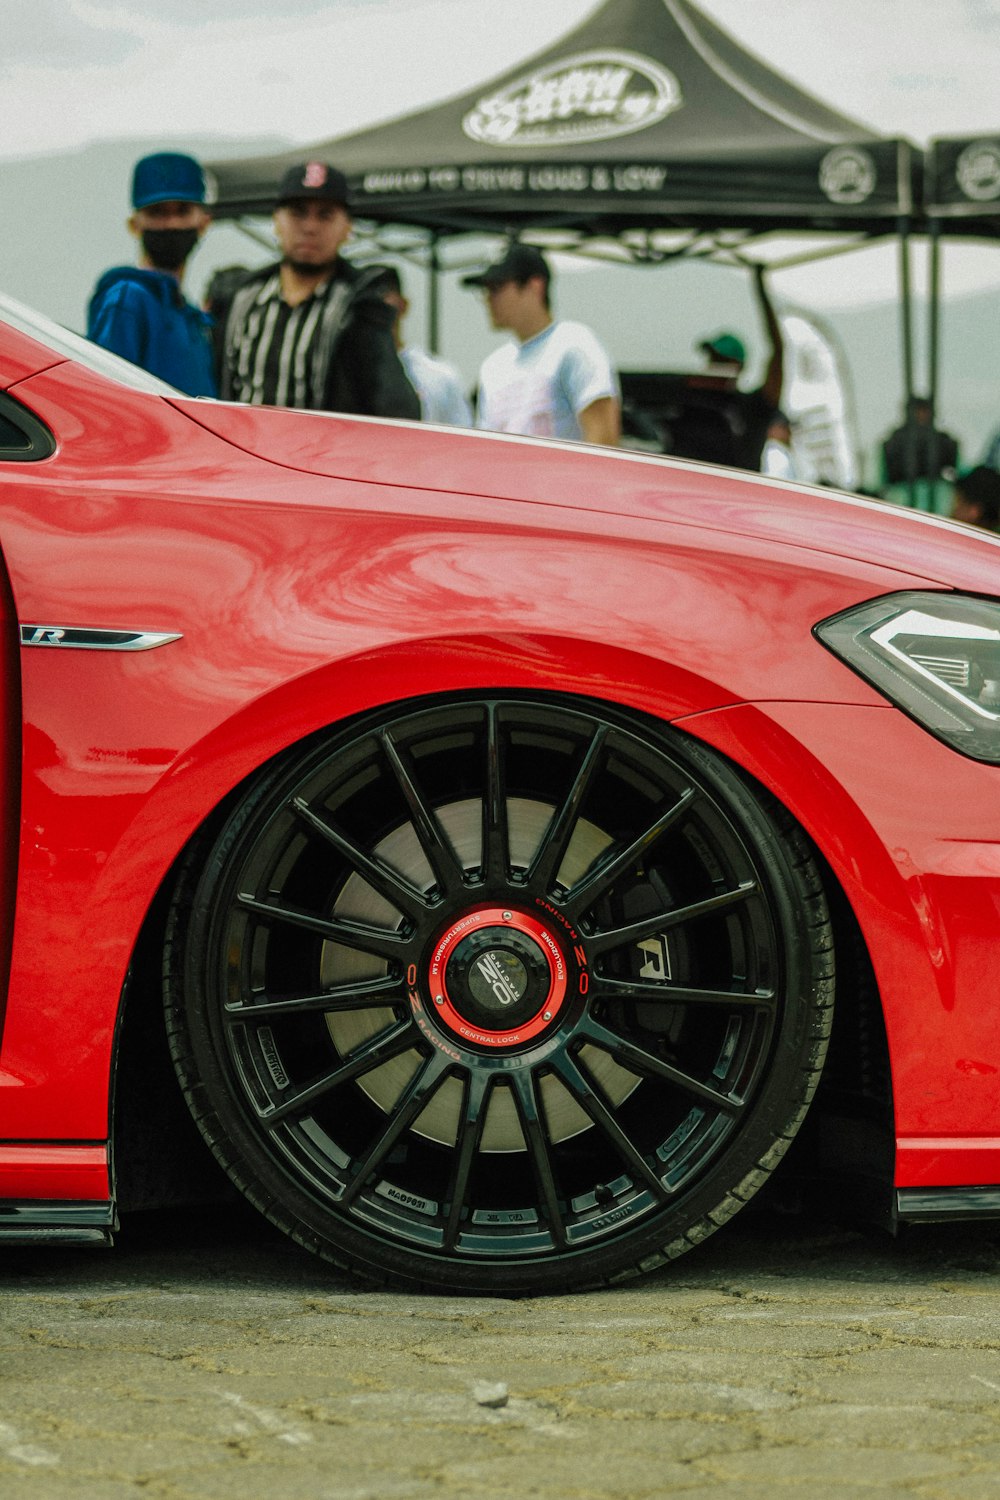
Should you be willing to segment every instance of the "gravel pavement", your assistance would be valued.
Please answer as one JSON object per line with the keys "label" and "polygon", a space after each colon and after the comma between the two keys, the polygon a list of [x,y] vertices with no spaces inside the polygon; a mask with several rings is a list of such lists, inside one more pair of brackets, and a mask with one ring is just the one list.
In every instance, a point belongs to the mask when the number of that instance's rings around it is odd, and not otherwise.
{"label": "gravel pavement", "polygon": [[204,1216],[155,1215],[134,1219],[113,1252],[9,1249],[0,1254],[0,1496],[6,1500],[405,1500],[421,1497],[544,1497],[549,1500],[683,1496],[693,1500],[910,1496],[938,1500],[998,1500],[1000,1483],[1000,1225],[912,1230],[899,1240],[807,1218],[747,1214],[673,1267],[615,1291],[523,1301],[415,1296],[369,1291],[329,1271],[238,1207]]}

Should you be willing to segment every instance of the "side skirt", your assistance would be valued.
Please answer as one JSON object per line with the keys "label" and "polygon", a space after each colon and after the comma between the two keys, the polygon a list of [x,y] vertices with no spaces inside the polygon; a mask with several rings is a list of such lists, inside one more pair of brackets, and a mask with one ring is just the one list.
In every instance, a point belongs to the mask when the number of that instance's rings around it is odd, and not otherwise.
{"label": "side skirt", "polygon": [[114,1233],[119,1226],[115,1204],[111,1202],[85,1202],[38,1200],[0,1201],[0,1249],[8,1245],[21,1244],[57,1243],[66,1245],[112,1246]]}
{"label": "side skirt", "polygon": [[901,1223],[927,1224],[1000,1218],[1000,1186],[954,1186],[939,1188],[900,1188],[896,1190],[896,1220]]}

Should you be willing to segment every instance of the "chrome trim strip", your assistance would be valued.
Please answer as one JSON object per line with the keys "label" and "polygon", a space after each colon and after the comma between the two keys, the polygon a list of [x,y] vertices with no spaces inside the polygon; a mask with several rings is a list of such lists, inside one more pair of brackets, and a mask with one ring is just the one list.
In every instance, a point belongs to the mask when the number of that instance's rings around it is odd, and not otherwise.
{"label": "chrome trim strip", "polygon": [[20,642],[22,646],[41,646],[96,650],[139,651],[151,649],[182,638],[181,633],[74,627],[56,625],[22,624],[20,628]]}

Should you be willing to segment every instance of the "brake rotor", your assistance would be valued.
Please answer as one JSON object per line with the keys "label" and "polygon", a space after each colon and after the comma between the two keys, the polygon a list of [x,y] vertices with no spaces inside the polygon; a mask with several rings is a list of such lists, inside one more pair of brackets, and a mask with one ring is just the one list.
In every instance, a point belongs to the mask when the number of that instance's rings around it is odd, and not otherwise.
{"label": "brake rotor", "polygon": [[[554,807],[531,799],[512,798],[506,803],[511,866],[528,868],[552,821]],[[471,870],[481,865],[483,809],[480,799],[466,799],[436,809],[436,816],[464,869]],[[400,925],[401,914],[358,874],[352,874],[338,893],[332,916],[392,930]],[[406,821],[384,838],[372,851],[417,888],[429,892],[435,880],[412,825]],[[418,1134],[446,1146],[456,1145],[461,1118],[463,1085],[452,1077],[435,1093],[412,1127]],[[492,1092],[479,1148],[484,1152],[517,1152],[526,1148],[511,1090],[501,1083]],[[390,1115],[423,1060],[413,1048],[357,1080],[368,1099]],[[556,1144],[589,1129],[590,1119],[555,1077],[545,1076],[539,1086],[549,1139]],[[381,977],[389,971],[386,961],[338,943],[324,942],[319,975],[324,986]],[[339,1055],[346,1056],[394,1021],[394,1011],[388,1007],[330,1013],[325,1020]],[[591,822],[579,819],[556,878],[565,890],[571,887],[611,843],[611,837]],[[585,1046],[579,1055],[615,1108],[629,1096],[641,1080],[599,1048]]]}

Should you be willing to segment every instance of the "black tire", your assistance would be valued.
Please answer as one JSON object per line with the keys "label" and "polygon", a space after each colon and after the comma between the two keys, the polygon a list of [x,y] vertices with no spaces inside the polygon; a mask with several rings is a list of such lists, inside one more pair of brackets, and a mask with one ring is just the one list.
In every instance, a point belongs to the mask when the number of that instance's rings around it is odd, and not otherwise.
{"label": "black tire", "polygon": [[832,1017],[832,943],[828,913],[807,842],[785,813],[718,756],[681,733],[578,699],[505,695],[405,705],[354,722],[282,757],[241,797],[212,846],[194,851],[174,896],[165,955],[167,1026],[180,1082],[200,1129],[235,1184],[274,1223],[317,1254],[378,1281],[466,1292],[523,1294],[599,1284],[662,1264],[705,1238],[748,1202],[777,1164],[802,1121],[822,1068]]}

